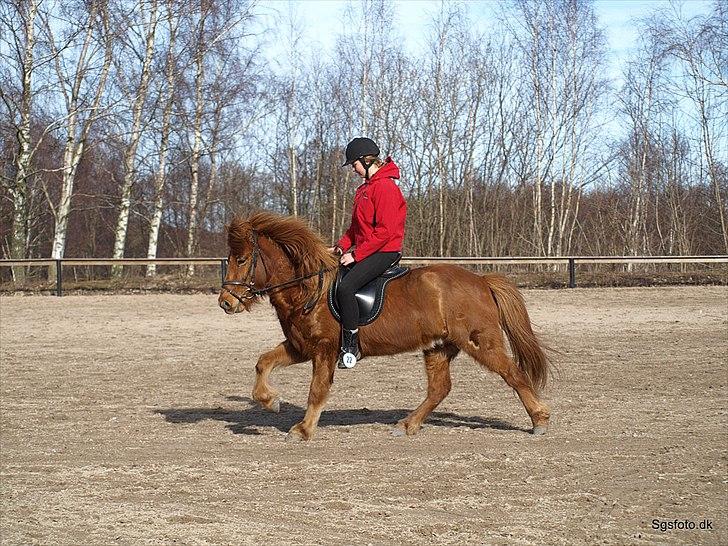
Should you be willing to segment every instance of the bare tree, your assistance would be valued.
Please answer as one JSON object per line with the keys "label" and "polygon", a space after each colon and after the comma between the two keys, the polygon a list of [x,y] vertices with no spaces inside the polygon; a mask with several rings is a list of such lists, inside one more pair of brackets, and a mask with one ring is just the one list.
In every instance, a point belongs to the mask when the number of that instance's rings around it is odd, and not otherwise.
{"label": "bare tree", "polygon": [[55,75],[54,86],[61,98],[60,102],[65,108],[56,115],[61,121],[61,129],[65,143],[61,173],[60,197],[56,203],[53,197],[54,192],[46,191],[49,206],[54,218],[54,233],[51,252],[52,259],[59,259],[64,257],[74,184],[78,167],[92,126],[105,113],[102,104],[112,60],[112,41],[107,4],[101,2],[88,5],[70,6],[65,18],[70,24],[63,29],[59,37],[54,30],[60,23],[49,14],[44,17],[44,28],[54,60]]}
{"label": "bare tree", "polygon": [[[209,39],[206,24],[213,6],[208,3],[203,3],[196,17],[193,29],[194,35],[194,55],[193,59],[194,75],[193,83],[194,95],[193,101],[194,107],[192,131],[192,147],[189,161],[191,177],[189,195],[186,256],[192,256],[194,251],[197,232],[197,206],[200,181],[199,182],[200,160],[202,152],[202,142],[204,103],[203,90],[205,78],[205,58],[208,52],[208,47],[207,43]],[[188,268],[188,274],[194,274],[194,265]]]}
{"label": "bare tree", "polygon": [[722,179],[719,158],[728,164],[728,146],[726,142],[728,130],[728,8],[723,2],[716,1],[710,15],[687,18],[678,3],[673,3],[671,9],[658,14],[649,23],[650,38],[664,57],[675,62],[683,77],[670,82],[670,90],[684,96],[692,103],[697,120],[698,136],[702,159],[707,168],[705,173],[712,186],[725,252],[728,253],[728,213],[726,209],[726,186],[728,182]]}
{"label": "bare tree", "polygon": [[[14,175],[6,186],[12,198],[13,206],[13,218],[10,239],[7,244],[10,258],[17,259],[25,258],[27,254],[29,233],[28,224],[28,195],[29,179],[32,173],[31,120],[34,94],[33,79],[36,69],[35,49],[36,45],[36,19],[38,14],[39,0],[17,1],[4,4],[0,15],[4,34],[11,40],[2,45],[8,49],[14,62],[15,71],[20,80],[18,101],[10,93],[12,83],[10,70],[3,69],[2,84],[0,88],[0,95],[14,126],[17,142],[17,151],[14,162]],[[13,276],[18,283],[24,279],[24,268],[13,268]]]}
{"label": "bare tree", "polygon": [[332,57],[310,46],[290,2],[266,34],[277,42],[278,62],[259,62],[266,39],[249,1],[180,3],[175,0],[46,1],[0,2],[0,177],[0,224],[8,256],[68,254],[138,256],[218,254],[223,226],[234,213],[264,208],[305,217],[322,233],[336,240],[350,219],[352,190],[361,182],[340,166],[342,149],[351,137],[369,135],[401,165],[400,185],[409,202],[405,253],[454,255],[715,253],[728,251],[728,105],[726,3],[716,2],[710,13],[690,16],[675,3],[638,25],[643,39],[624,73],[625,86],[612,90],[605,87],[605,43],[590,0],[502,0],[498,23],[478,32],[471,3],[444,3],[436,7],[420,39],[427,47],[409,51],[396,31],[408,5],[375,0],[351,3]]}
{"label": "bare tree", "polygon": [[625,229],[625,254],[636,255],[646,253],[648,245],[646,237],[647,231],[646,209],[648,177],[650,172],[650,162],[656,149],[653,136],[658,130],[657,126],[661,105],[658,94],[662,69],[662,60],[659,54],[653,50],[643,61],[632,62],[625,76],[625,85],[622,102],[624,111],[629,121],[630,138],[624,149],[627,161],[624,167],[626,176],[629,181],[630,200]]}
{"label": "bare tree", "polygon": [[547,3],[532,3],[525,0],[517,0],[507,20],[520,51],[528,61],[533,116],[531,129],[535,140],[534,162],[532,166],[533,188],[533,246],[546,255],[561,254],[568,247],[576,216],[574,211],[579,202],[581,189],[592,181],[592,177],[602,166],[586,153],[593,145],[599,130],[595,115],[605,91],[605,82],[602,75],[604,67],[604,38],[590,4],[579,0],[565,0]]}
{"label": "bare tree", "polygon": [[[201,187],[201,173],[204,155],[213,157],[215,173],[220,133],[215,129],[221,127],[221,116],[224,109],[236,100],[230,93],[217,93],[220,89],[229,90],[230,86],[221,86],[227,76],[224,71],[231,67],[233,57],[239,54],[245,35],[245,24],[253,18],[252,7],[247,1],[222,3],[203,2],[198,9],[190,13],[188,22],[190,41],[188,47],[191,56],[189,66],[193,73],[188,80],[189,92],[184,102],[189,121],[189,157],[188,162],[190,178],[188,196],[188,215],[185,251],[187,256],[193,256],[197,249],[200,207],[206,205],[199,202]],[[215,88],[218,98],[225,98],[226,103],[214,105],[207,93]],[[191,265],[188,269],[189,275],[195,271]],[[231,85],[236,85],[232,77]]]}
{"label": "bare tree", "polygon": [[298,156],[296,138],[299,131],[300,119],[299,92],[297,83],[301,76],[300,72],[301,60],[300,48],[302,36],[301,23],[292,3],[289,2],[289,18],[287,42],[288,64],[288,76],[282,90],[284,107],[282,125],[285,135],[289,168],[290,202],[290,213],[295,216],[299,215],[298,194],[299,190],[297,169],[299,160]]}
{"label": "bare tree", "polygon": [[[166,0],[166,20],[168,27],[168,36],[167,49],[164,69],[165,77],[160,86],[161,103],[163,111],[160,128],[160,140],[157,165],[154,186],[154,202],[150,224],[147,251],[147,258],[152,259],[157,257],[159,235],[164,207],[164,189],[167,170],[167,161],[172,120],[172,111],[174,103],[178,68],[176,47],[180,16],[172,0]],[[156,264],[149,264],[147,268],[147,276],[152,276],[156,274]]]}
{"label": "bare tree", "polygon": [[[131,23],[130,28],[134,28],[138,24],[141,29],[141,44],[144,50],[138,51],[130,32],[128,35],[127,47],[140,59],[140,68],[138,80],[126,81],[125,74],[127,67],[117,65],[117,77],[123,93],[130,106],[128,125],[123,162],[124,166],[124,176],[121,189],[121,199],[115,233],[113,252],[113,258],[123,258],[128,228],[131,205],[131,191],[137,175],[136,169],[137,149],[141,138],[144,107],[147,99],[155,50],[155,39],[158,23],[158,0],[142,1],[137,6],[133,6],[131,12],[141,17],[139,23]],[[120,275],[123,268],[115,265],[112,270],[113,275]]]}

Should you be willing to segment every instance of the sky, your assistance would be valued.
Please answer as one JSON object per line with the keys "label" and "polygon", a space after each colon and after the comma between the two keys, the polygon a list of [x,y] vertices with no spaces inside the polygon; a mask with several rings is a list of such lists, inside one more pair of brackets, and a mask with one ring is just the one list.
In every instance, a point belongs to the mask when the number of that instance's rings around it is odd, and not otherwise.
{"label": "sky", "polygon": [[[302,41],[305,50],[314,51],[321,55],[332,55],[337,36],[345,29],[345,10],[348,0],[263,0],[258,4],[268,27],[275,27],[275,14],[286,14],[291,8],[297,13],[303,34]],[[637,44],[638,38],[635,21],[645,17],[656,9],[667,9],[670,4],[670,0],[595,0],[594,5],[600,24],[606,31],[611,76],[618,88],[620,82],[623,66]],[[396,31],[403,36],[406,50],[413,54],[423,47],[428,22],[441,5],[440,0],[393,0],[396,7],[399,24]],[[488,25],[496,24],[494,13],[498,6],[497,0],[470,0],[462,3],[467,7],[473,23],[486,29]],[[713,2],[709,0],[684,0],[682,5],[687,15],[694,15],[709,12]],[[269,41],[268,56],[275,58],[279,51],[280,41],[274,39]]]}
{"label": "sky", "polygon": [[[630,55],[638,44],[638,34],[635,22],[660,9],[668,9],[671,2],[664,0],[597,0],[595,4],[595,10],[601,25],[605,29],[607,37],[610,66],[610,76],[617,81],[621,80],[622,69]],[[712,2],[701,0],[686,0],[681,4],[685,14],[692,16],[707,13],[711,11]]]}

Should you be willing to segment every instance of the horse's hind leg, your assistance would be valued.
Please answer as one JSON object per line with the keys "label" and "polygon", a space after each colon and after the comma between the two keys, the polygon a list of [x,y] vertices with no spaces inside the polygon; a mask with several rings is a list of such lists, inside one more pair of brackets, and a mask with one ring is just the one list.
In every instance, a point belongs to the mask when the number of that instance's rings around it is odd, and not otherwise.
{"label": "horse's hind leg", "polygon": [[307,360],[286,340],[278,345],[273,349],[261,355],[256,365],[256,379],[252,394],[253,399],[257,401],[265,408],[276,413],[280,410],[280,397],[278,392],[269,385],[268,380],[271,372],[279,366],[287,366]]}
{"label": "horse's hind leg", "polygon": [[506,353],[501,338],[488,340],[481,334],[475,337],[471,336],[470,340],[464,344],[463,349],[482,365],[488,369],[500,375],[508,385],[512,387],[518,395],[533,423],[533,433],[538,435],[546,432],[550,415],[548,407],[540,401],[527,376]]}
{"label": "horse's hind leg", "polygon": [[437,407],[450,391],[451,387],[450,370],[450,361],[458,354],[459,350],[453,343],[443,345],[437,345],[433,348],[424,350],[425,369],[427,374],[428,384],[427,396],[419,406],[406,417],[397,423],[394,433],[412,435],[418,433],[422,423],[433,410]]}

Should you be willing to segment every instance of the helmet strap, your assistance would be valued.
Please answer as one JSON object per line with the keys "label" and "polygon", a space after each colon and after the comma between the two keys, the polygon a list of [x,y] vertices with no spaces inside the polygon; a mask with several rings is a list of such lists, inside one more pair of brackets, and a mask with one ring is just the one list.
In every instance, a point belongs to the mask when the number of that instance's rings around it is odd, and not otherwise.
{"label": "helmet strap", "polygon": [[366,163],[363,157],[357,159],[365,170],[365,179],[368,180],[370,179],[369,171],[370,167],[374,164],[374,161],[373,161]]}

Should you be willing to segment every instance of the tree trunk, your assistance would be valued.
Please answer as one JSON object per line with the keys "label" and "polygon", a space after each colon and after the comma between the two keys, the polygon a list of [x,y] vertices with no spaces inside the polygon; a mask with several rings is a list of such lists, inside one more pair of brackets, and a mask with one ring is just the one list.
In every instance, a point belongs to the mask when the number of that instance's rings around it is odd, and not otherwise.
{"label": "tree trunk", "polygon": [[[147,254],[148,260],[157,258],[158,242],[164,204],[164,188],[166,176],[166,166],[171,128],[171,117],[174,100],[174,89],[176,82],[176,69],[174,55],[177,31],[177,20],[173,14],[172,3],[167,0],[167,15],[170,22],[170,34],[167,57],[166,75],[165,79],[166,91],[162,121],[159,157],[154,187],[155,194],[154,208],[150,226]],[[156,275],[156,264],[148,264],[146,274],[149,277]]]}
{"label": "tree trunk", "polygon": [[[88,135],[93,124],[98,117],[98,110],[105,88],[112,60],[112,52],[108,26],[108,13],[101,7],[101,13],[105,47],[105,52],[101,72],[91,104],[84,118],[80,105],[83,101],[81,88],[92,60],[87,57],[91,44],[97,13],[95,5],[88,14],[84,40],[75,67],[74,83],[67,98],[66,145],[64,150],[60,199],[57,206],[50,204],[55,216],[55,222],[51,258],[62,259],[65,255],[68,221],[71,210],[71,202],[77,169],[80,162]],[[56,60],[56,70],[60,85],[65,88],[65,80],[59,53],[55,47],[55,43],[51,41]],[[50,267],[49,280],[53,280],[55,276],[55,269]]]}
{"label": "tree trunk", "polygon": [[297,157],[295,149],[292,145],[289,145],[289,161],[291,193],[290,197],[291,199],[291,214],[294,216],[298,216],[298,198],[297,175]]}
{"label": "tree trunk", "polygon": [[[16,136],[18,143],[18,150],[15,162],[15,174],[14,181],[11,191],[14,209],[9,252],[11,259],[23,259],[27,256],[28,232],[28,179],[31,173],[31,163],[32,155],[30,145],[30,127],[33,92],[32,85],[32,79],[34,68],[35,22],[39,0],[29,0],[25,30],[25,46],[22,62],[22,99],[20,111],[20,123],[17,129]],[[23,283],[25,276],[25,267],[13,267],[12,272],[15,283]]]}
{"label": "tree trunk", "polygon": [[[204,38],[205,14],[201,16],[197,48],[195,59],[195,114],[193,132],[193,145],[190,163],[191,176],[188,212],[189,212],[186,253],[187,257],[192,257],[196,246],[197,220],[197,207],[199,187],[199,173],[202,144],[202,134],[203,102],[202,91],[204,79],[204,63],[205,51],[203,42]],[[193,275],[195,270],[194,265],[189,265],[187,269],[188,275]]]}
{"label": "tree trunk", "polygon": [[58,206],[55,211],[55,225],[52,249],[51,258],[56,259],[60,259],[64,257],[66,242],[67,227],[70,210],[71,199],[75,177],[78,165],[83,152],[84,143],[83,141],[76,143],[70,136],[75,133],[75,121],[69,124],[69,136],[64,154],[64,161],[62,179],[61,197]]}
{"label": "tree trunk", "polygon": [[[157,22],[157,0],[152,0],[149,21],[146,31],[146,44],[140,81],[132,109],[132,124],[130,138],[124,154],[124,178],[122,186],[120,209],[115,234],[115,239],[113,253],[113,258],[119,259],[124,257],[124,252],[131,206],[131,194],[133,185],[136,180],[136,173],[135,166],[137,149],[141,135],[141,120],[148,88],[151,67],[154,51],[154,39]],[[119,276],[123,270],[123,266],[112,266],[112,276]]]}

